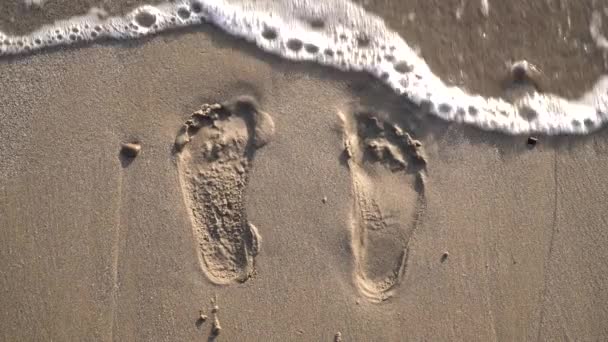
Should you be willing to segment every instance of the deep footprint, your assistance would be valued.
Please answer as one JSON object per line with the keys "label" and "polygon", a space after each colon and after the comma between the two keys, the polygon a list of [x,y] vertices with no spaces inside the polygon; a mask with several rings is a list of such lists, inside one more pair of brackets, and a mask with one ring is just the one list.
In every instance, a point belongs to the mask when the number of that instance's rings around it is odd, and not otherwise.
{"label": "deep footprint", "polygon": [[390,298],[406,271],[411,239],[420,222],[425,207],[424,184],[426,162],[422,153],[421,144],[397,126],[379,119],[371,113],[358,112],[353,114],[341,114],[344,126],[344,138],[346,159],[351,175],[354,198],[351,221],[352,235],[352,246],[355,268],[355,283],[360,292],[372,301],[379,302]]}
{"label": "deep footprint", "polygon": [[274,124],[272,118],[266,113],[260,110],[253,99],[246,97],[241,97],[223,104],[204,105],[185,122],[176,139],[175,146],[180,183],[196,241],[200,264],[207,277],[216,284],[226,284],[247,281],[255,272],[254,259],[260,248],[260,237],[256,227],[247,220],[244,199],[244,191],[248,181],[248,174],[254,158],[255,151],[268,143],[274,132]]}

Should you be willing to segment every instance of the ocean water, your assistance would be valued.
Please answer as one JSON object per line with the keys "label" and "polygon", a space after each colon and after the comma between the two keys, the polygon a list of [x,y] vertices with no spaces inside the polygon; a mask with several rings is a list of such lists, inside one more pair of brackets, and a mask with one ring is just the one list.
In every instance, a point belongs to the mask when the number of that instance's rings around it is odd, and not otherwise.
{"label": "ocean water", "polygon": [[[601,128],[608,119],[608,76],[599,74],[597,83],[579,99],[569,100],[556,95],[537,92],[528,93],[513,102],[468,93],[465,89],[448,85],[434,73],[427,64],[405,40],[387,26],[381,18],[346,0],[287,0],[281,1],[191,0],[178,0],[156,5],[143,5],[122,16],[109,16],[102,10],[94,8],[86,15],[58,21],[51,25],[46,25],[26,35],[18,36],[0,32],[0,56],[24,54],[54,46],[63,46],[102,39],[135,39],[175,28],[211,23],[232,35],[244,38],[265,51],[296,61],[311,61],[343,70],[368,72],[391,87],[396,93],[423,107],[428,113],[449,121],[460,122],[486,130],[499,131],[509,134],[586,134]],[[608,42],[601,33],[602,22],[600,14],[594,14],[590,24],[590,33],[599,48],[608,49]]]}

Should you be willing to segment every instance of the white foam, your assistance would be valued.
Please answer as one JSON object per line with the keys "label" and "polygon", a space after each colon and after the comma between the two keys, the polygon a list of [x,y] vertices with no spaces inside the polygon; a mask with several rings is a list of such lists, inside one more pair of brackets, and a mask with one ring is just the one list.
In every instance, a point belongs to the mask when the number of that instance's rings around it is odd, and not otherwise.
{"label": "white foam", "polygon": [[489,15],[490,8],[489,1],[490,0],[481,0],[481,5],[480,9],[482,14],[487,18]]}
{"label": "white foam", "polygon": [[45,1],[47,0],[24,0],[24,3],[28,8],[33,7],[37,7],[39,8],[43,6]]}
{"label": "white foam", "polygon": [[169,29],[211,22],[230,34],[244,38],[264,50],[290,59],[311,61],[345,70],[366,71],[384,81],[399,94],[406,96],[414,103],[426,107],[430,113],[446,120],[466,123],[483,129],[500,131],[511,134],[537,133],[554,134],[569,133],[584,134],[600,128],[608,119],[608,77],[602,78],[589,93],[578,100],[570,101],[555,95],[533,93],[512,104],[500,99],[468,94],[461,88],[449,86],[433,73],[421,57],[397,34],[386,27],[382,19],[345,0],[297,0],[278,2],[271,0],[241,3],[235,0],[179,0],[175,2],[153,6],[145,4],[122,17],[106,17],[98,11],[43,27],[25,36],[12,36],[0,33],[0,55],[14,55],[50,47],[106,38],[115,39],[132,39],[157,33]]}

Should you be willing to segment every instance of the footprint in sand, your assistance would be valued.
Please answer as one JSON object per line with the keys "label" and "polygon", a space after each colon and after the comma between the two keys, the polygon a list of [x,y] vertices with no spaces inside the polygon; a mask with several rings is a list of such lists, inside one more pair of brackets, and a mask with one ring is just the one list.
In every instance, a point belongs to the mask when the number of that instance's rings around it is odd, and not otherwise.
{"label": "footprint in sand", "polygon": [[266,113],[260,110],[252,98],[240,97],[232,101],[221,104],[204,105],[185,122],[176,139],[175,146],[180,183],[192,225],[197,245],[197,252],[203,271],[213,283],[224,284],[247,281],[254,273],[254,259],[260,248],[260,237],[255,226],[247,220],[244,199],[244,191],[248,181],[248,173],[253,161],[256,150],[268,143],[274,132],[274,124],[272,118]]}
{"label": "footprint in sand", "polygon": [[351,220],[352,236],[352,246],[355,268],[355,283],[360,292],[371,300],[377,302],[383,301],[389,298],[401,280],[407,266],[410,242],[425,209],[424,182],[426,161],[423,156],[420,143],[412,138],[398,126],[380,119],[371,113],[357,112],[353,114],[340,114],[344,125],[345,156],[351,175],[354,198]]}

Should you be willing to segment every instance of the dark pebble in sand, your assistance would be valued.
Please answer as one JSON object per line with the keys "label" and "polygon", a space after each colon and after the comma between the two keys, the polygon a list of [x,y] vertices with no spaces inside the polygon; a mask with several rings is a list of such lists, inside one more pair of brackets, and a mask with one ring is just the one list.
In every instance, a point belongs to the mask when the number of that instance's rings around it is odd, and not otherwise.
{"label": "dark pebble in sand", "polygon": [[121,144],[121,154],[127,157],[131,158],[135,158],[140,153],[141,149],[141,145],[138,143],[125,143]]}
{"label": "dark pebble in sand", "polygon": [[534,147],[536,146],[538,142],[538,138],[534,137],[529,137],[527,140],[527,145],[530,147]]}
{"label": "dark pebble in sand", "polygon": [[445,262],[449,256],[449,254],[447,251],[443,253],[441,258],[441,262]]}

